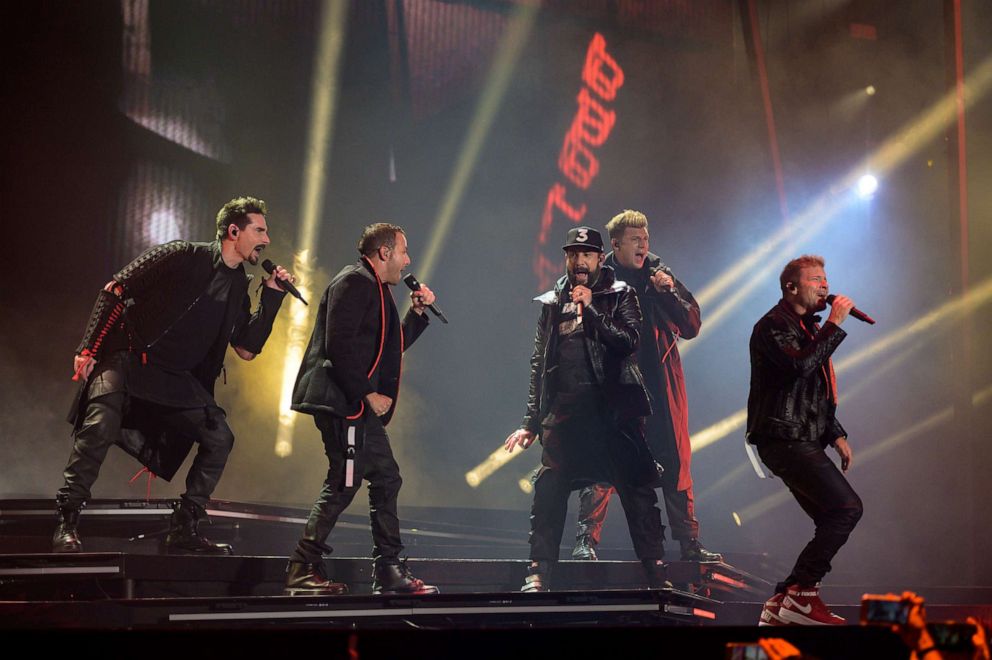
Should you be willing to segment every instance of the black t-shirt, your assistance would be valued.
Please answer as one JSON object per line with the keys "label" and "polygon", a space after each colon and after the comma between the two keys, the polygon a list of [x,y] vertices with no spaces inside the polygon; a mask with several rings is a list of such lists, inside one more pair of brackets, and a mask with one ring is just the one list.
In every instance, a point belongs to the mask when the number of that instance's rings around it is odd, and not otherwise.
{"label": "black t-shirt", "polygon": [[556,391],[559,396],[586,390],[597,385],[586,349],[584,328],[581,318],[576,315],[576,305],[569,300],[562,304],[559,317],[557,360]]}

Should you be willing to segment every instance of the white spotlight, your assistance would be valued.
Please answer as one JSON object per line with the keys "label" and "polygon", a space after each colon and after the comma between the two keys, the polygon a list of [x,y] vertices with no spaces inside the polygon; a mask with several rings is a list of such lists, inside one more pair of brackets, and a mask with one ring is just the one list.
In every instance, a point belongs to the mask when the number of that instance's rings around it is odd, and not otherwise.
{"label": "white spotlight", "polygon": [[856,187],[856,191],[859,197],[863,199],[870,199],[878,189],[878,181],[875,176],[868,174],[864,174],[858,181]]}
{"label": "white spotlight", "polygon": [[865,89],[865,93],[869,96],[873,96],[876,92],[876,88],[872,85],[868,85]]}

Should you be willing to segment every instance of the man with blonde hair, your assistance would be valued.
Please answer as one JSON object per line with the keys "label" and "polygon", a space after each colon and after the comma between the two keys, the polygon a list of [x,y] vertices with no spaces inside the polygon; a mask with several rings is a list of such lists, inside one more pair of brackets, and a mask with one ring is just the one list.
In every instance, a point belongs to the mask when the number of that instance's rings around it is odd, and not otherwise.
{"label": "man with blonde hair", "polygon": [[[684,373],[676,343],[677,338],[690,339],[698,334],[701,322],[699,306],[687,288],[657,256],[649,251],[648,220],[642,212],[626,209],[611,219],[607,226],[613,250],[604,262],[615,270],[617,279],[630,285],[636,294],[643,314],[637,360],[651,401],[652,413],[646,420],[646,439],[655,459],[665,468],[661,486],[672,538],[681,542],[681,559],[693,561],[719,561],[723,557],[705,549],[698,540],[698,522],[695,516],[690,462],[691,454]],[[595,549],[599,541],[610,497],[614,490],[611,484],[595,484],[581,490],[577,539],[573,554],[574,559],[597,559]]]}

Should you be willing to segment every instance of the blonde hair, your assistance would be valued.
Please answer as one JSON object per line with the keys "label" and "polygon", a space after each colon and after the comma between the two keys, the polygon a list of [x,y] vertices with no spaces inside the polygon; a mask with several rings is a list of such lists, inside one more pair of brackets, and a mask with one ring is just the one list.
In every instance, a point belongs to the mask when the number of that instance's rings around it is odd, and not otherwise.
{"label": "blonde hair", "polygon": [[616,215],[607,223],[606,228],[611,239],[620,239],[627,228],[647,228],[648,224],[646,216],[642,212],[627,209]]}

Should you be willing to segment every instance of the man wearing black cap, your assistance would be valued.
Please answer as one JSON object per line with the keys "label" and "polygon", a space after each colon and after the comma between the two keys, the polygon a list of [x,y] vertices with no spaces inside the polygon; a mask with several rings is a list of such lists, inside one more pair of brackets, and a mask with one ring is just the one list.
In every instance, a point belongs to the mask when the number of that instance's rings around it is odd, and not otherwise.
{"label": "man wearing black cap", "polygon": [[642,317],[635,292],[626,284],[616,281],[612,267],[605,266],[602,235],[588,226],[569,230],[564,247],[566,272],[553,289],[535,299],[542,304],[533,352],[528,403],[522,426],[505,440],[505,449],[512,452],[517,446],[527,449],[539,436],[543,447],[542,465],[535,480],[530,532],[531,562],[523,591],[547,591],[559,551],[570,491],[590,484],[604,482],[614,484],[624,509],[635,551],[645,568],[651,587],[666,587],[662,524],[654,488],[659,480],[659,469],[645,444],[642,418],[652,412],[636,359]]}
{"label": "man wearing black cap", "polygon": [[[652,413],[646,420],[646,440],[654,456],[665,469],[661,488],[671,539],[680,541],[682,561],[721,561],[723,556],[705,549],[699,542],[699,524],[695,516],[688,417],[688,404],[683,369],[676,340],[695,338],[701,326],[700,307],[689,290],[656,255],[649,251],[648,219],[640,211],[626,210],[613,217],[606,227],[614,250],[606,256],[605,263],[614,269],[617,277],[635,289],[642,311],[641,341],[638,351],[638,364],[651,399]],[[609,484],[597,484],[581,490],[576,543],[571,558],[594,560],[612,489]]]}

